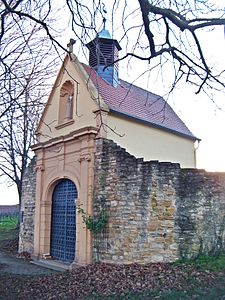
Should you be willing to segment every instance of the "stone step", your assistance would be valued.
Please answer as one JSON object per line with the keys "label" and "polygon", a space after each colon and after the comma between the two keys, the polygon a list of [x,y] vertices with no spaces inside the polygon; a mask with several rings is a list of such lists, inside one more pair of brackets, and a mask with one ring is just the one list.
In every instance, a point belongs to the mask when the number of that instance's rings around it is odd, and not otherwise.
{"label": "stone step", "polygon": [[46,259],[37,259],[39,260],[34,260],[30,262],[36,265],[51,269],[56,271],[60,271],[61,272],[69,270],[70,265],[68,262],[68,264],[66,263],[54,260]]}

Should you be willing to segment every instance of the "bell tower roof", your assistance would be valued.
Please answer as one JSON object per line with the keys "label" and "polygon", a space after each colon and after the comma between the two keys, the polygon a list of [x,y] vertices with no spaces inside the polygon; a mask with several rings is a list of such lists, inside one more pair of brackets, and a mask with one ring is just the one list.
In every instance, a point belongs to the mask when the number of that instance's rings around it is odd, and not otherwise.
{"label": "bell tower roof", "polygon": [[99,33],[98,32],[96,37],[100,38],[111,39],[112,39],[112,38],[108,30],[105,29],[105,26]]}
{"label": "bell tower roof", "polygon": [[108,30],[106,30],[106,19],[104,16],[103,21],[103,27],[102,29],[99,33],[98,32],[96,37],[99,38],[112,39],[112,38]]}
{"label": "bell tower roof", "polygon": [[113,63],[118,60],[118,52],[122,49],[119,44],[117,40],[112,39],[111,35],[105,27],[106,20],[104,17],[103,22],[103,26],[102,30],[98,33],[94,39],[88,43],[86,45],[89,50],[89,65],[96,70],[99,75],[110,84],[114,86],[117,86],[119,82],[118,63]]}

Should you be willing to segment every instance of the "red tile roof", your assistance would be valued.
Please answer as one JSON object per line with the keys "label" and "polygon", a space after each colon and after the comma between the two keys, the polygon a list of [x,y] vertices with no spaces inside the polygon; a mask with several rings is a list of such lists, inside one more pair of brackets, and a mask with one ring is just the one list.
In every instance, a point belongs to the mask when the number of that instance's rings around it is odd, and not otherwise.
{"label": "red tile roof", "polygon": [[92,68],[84,64],[82,64],[91,80],[99,92],[104,101],[108,105],[111,112],[119,114],[122,116],[134,119],[143,122],[148,125],[162,129],[188,138],[193,140],[197,139],[191,132],[166,101],[160,96],[147,91],[141,88],[121,80],[118,86],[114,87],[101,78]]}

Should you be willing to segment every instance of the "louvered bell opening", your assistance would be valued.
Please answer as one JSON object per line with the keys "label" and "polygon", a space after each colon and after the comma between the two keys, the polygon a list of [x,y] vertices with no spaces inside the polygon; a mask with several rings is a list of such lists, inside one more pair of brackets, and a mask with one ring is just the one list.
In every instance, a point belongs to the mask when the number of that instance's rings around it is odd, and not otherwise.
{"label": "louvered bell opening", "polygon": [[[115,52],[119,53],[118,52],[118,51],[113,44],[106,44],[100,43],[97,45],[92,45],[89,49],[89,65],[94,68],[97,66],[103,66],[112,65],[113,61],[114,63]],[[118,68],[118,62],[117,64],[117,70]],[[115,56],[118,57],[118,54]]]}
{"label": "louvered bell opening", "polygon": [[96,46],[95,45],[91,45],[93,46],[90,46],[89,51],[89,65],[94,68],[95,67],[98,65],[98,62],[96,50]]}
{"label": "louvered bell opening", "polygon": [[114,61],[114,45],[112,44],[104,44],[100,43],[99,46],[99,64],[104,66],[111,65]]}
{"label": "louvered bell opening", "polygon": [[[119,52],[117,48],[115,46],[114,51],[114,61],[118,60],[119,56]],[[117,62],[114,64],[114,67],[118,72],[119,68],[119,62]]]}
{"label": "louvered bell opening", "polygon": [[87,46],[89,50],[89,65],[96,70],[96,71],[99,75],[100,76],[110,84],[114,86],[117,86],[119,82],[118,77],[118,66],[119,66],[118,62],[114,64],[114,61],[118,59],[119,55],[118,56],[118,51],[122,49],[121,48],[116,40],[109,39],[103,38],[96,38],[96,39],[87,44]]}
{"label": "louvered bell opening", "polygon": [[111,39],[111,41],[107,43],[106,41],[100,41],[98,49],[99,57],[98,55],[99,60],[99,64],[97,68],[97,71],[99,75],[111,85],[115,86],[114,87],[118,85],[118,68],[115,68],[114,61],[115,57],[115,53],[116,47],[113,41]]}

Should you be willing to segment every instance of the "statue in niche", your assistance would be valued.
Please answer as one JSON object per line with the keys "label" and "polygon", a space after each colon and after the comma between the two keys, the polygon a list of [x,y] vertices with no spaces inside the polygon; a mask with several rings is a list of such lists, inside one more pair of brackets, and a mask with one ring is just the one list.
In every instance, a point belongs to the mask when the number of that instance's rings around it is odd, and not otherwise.
{"label": "statue in niche", "polygon": [[72,102],[73,98],[72,95],[67,95],[66,100],[66,116],[64,116],[68,119],[71,119],[72,117],[72,106],[73,100]]}
{"label": "statue in niche", "polygon": [[59,110],[58,119],[58,123],[61,124],[65,123],[73,118],[74,100],[74,88],[73,84],[69,81],[65,81],[62,86],[60,90]]}

